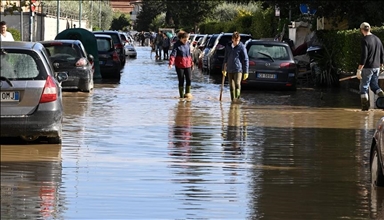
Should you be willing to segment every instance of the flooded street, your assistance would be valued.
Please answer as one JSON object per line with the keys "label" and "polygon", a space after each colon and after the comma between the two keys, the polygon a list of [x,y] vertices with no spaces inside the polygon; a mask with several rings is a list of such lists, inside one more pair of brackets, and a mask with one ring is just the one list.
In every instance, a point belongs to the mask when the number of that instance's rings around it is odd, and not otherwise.
{"label": "flooded street", "polygon": [[384,115],[382,110],[360,111],[359,95],[344,90],[324,91],[302,88],[295,91],[261,91],[243,90],[244,103],[231,105],[228,85],[225,86],[222,103],[219,99],[221,76],[210,76],[194,70],[192,84],[193,101],[189,102],[179,101],[177,79],[175,69],[168,70],[168,62],[160,62],[150,58],[150,48],[137,47],[138,59],[128,59],[120,83],[97,83],[92,94],[65,92],[63,96],[65,111],[62,145],[1,145],[1,218],[8,219],[293,219],[297,220],[318,219],[384,219],[384,189],[370,189],[369,152],[373,133],[378,119]]}

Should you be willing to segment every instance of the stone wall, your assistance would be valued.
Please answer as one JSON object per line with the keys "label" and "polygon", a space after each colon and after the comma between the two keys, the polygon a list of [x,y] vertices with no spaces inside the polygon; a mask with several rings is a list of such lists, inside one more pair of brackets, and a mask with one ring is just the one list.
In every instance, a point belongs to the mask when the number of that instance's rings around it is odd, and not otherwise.
{"label": "stone wall", "polygon": [[[37,14],[31,18],[30,13],[21,13],[16,12],[12,15],[8,14],[4,15],[5,14],[0,13],[0,20],[6,21],[8,28],[13,28],[19,30],[22,35],[22,41],[34,41],[53,40],[57,34],[57,24],[58,22],[56,16],[48,16]],[[59,18],[59,32],[60,32],[68,28],[80,27],[79,24],[79,20],[68,18]],[[90,26],[89,28],[86,20],[82,20],[81,27],[91,31],[92,29]]]}

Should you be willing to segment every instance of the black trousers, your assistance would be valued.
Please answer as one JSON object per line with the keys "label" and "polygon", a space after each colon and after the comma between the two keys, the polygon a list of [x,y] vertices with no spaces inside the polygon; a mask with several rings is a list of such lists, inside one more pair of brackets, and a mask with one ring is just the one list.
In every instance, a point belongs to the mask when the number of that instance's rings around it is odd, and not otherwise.
{"label": "black trousers", "polygon": [[180,68],[176,67],[176,70],[178,78],[179,83],[179,87],[184,87],[184,78],[186,82],[186,87],[191,86],[191,82],[192,72],[190,67],[188,68]]}

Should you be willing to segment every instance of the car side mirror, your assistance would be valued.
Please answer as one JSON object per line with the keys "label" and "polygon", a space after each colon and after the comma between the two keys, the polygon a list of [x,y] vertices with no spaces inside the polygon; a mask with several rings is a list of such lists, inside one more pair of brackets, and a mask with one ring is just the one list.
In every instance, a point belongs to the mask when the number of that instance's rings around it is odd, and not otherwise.
{"label": "car side mirror", "polygon": [[88,54],[88,60],[92,62],[94,61],[94,56],[92,54]]}
{"label": "car side mirror", "polygon": [[66,72],[58,72],[57,75],[57,79],[59,83],[60,83],[67,80],[68,78],[68,73]]}
{"label": "car side mirror", "polygon": [[377,108],[382,109],[384,109],[384,97],[378,97],[376,101],[376,104]]}

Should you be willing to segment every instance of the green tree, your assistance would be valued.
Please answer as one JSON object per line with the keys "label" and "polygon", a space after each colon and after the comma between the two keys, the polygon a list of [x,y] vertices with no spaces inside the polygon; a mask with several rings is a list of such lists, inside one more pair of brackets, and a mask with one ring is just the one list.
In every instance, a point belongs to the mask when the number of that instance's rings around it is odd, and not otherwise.
{"label": "green tree", "polygon": [[146,31],[150,30],[150,25],[157,15],[161,14],[161,12],[165,10],[164,9],[163,0],[142,0],[142,3],[141,10],[137,16],[136,24],[135,29],[139,31]]}
{"label": "green tree", "polygon": [[[93,26],[97,26],[99,28],[106,30],[110,29],[111,23],[113,19],[113,11],[110,5],[106,1],[100,0],[93,0],[95,1],[87,0],[82,0],[82,19],[88,20],[89,24]],[[73,18],[78,19],[79,17],[80,8],[79,1],[61,1],[60,10],[61,16],[65,16]],[[43,5],[44,3],[44,8],[48,9],[54,14],[56,14],[57,8],[57,0],[44,0]]]}
{"label": "green tree", "polygon": [[192,29],[202,22],[206,20],[210,15],[213,9],[217,5],[224,1],[222,0],[213,1],[209,0],[191,0],[187,1],[179,0],[142,0],[142,9],[138,15],[137,20],[137,30],[149,30],[153,26],[157,25],[151,24],[157,16],[165,12],[165,21],[163,25],[167,27],[173,27],[177,29],[183,28],[184,29]]}
{"label": "green tree", "polygon": [[125,31],[129,28],[126,27],[130,26],[130,23],[129,18],[127,18],[125,14],[120,14],[120,16],[113,18],[112,22],[111,23],[111,30],[121,30]]}
{"label": "green tree", "polygon": [[315,17],[339,18],[334,22],[337,22],[343,19],[348,19],[349,28],[357,28],[363,21],[367,21],[373,26],[380,26],[384,25],[384,13],[381,12],[384,7],[384,2],[382,1],[357,0],[351,1],[335,1],[313,0],[297,0],[287,1],[271,0],[269,1],[261,1],[265,7],[273,7],[277,4],[280,8],[280,13],[282,17],[288,18],[289,14],[289,11],[291,11],[292,20],[296,20],[301,17],[300,4],[306,4],[309,8],[316,9]]}

